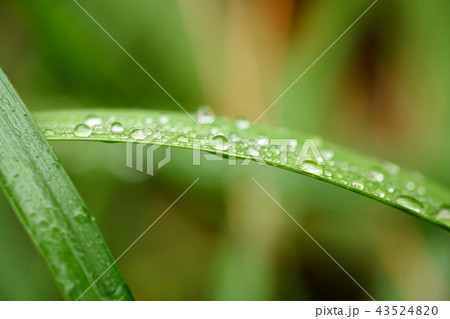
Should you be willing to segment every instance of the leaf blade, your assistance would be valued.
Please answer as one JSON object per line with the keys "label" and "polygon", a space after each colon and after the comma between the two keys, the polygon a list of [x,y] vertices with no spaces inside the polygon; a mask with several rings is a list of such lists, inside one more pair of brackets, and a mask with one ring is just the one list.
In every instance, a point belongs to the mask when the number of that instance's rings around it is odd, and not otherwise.
{"label": "leaf blade", "polygon": [[[25,106],[7,78],[0,68],[0,106],[1,110],[0,123],[0,183],[16,214],[44,258],[65,298],[75,301],[103,271],[115,261],[98,228],[82,200],[50,146],[29,114]],[[132,295],[117,265],[114,265],[110,270],[82,299],[88,300],[132,300]]]}
{"label": "leaf blade", "polygon": [[[47,132],[47,140],[78,140],[89,141],[148,143],[183,148],[191,148],[196,147],[203,151],[216,153],[226,157],[233,156],[240,159],[248,158],[324,181],[363,195],[397,208],[450,230],[450,191],[444,187],[428,180],[419,173],[403,169],[392,163],[356,153],[315,138],[314,140],[326,161],[324,166],[308,161],[299,165],[296,155],[300,151],[298,146],[293,157],[288,156],[286,162],[281,161],[267,146],[264,139],[290,139],[302,142],[312,137],[283,129],[258,126],[253,126],[241,119],[234,120],[219,118],[208,124],[197,125],[183,114],[174,112],[111,109],[81,109],[79,110],[63,110],[39,111],[34,113],[35,118],[43,130]],[[217,136],[231,144],[231,139],[236,139],[236,149],[217,149],[214,141]],[[77,134],[77,129],[81,127],[85,129]],[[196,140],[200,140],[200,145],[195,146]]]}

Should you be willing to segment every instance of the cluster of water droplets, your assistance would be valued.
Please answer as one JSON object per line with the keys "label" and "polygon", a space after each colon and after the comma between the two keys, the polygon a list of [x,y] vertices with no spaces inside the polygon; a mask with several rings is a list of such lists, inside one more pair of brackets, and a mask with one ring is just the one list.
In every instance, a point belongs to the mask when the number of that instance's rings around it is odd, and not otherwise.
{"label": "cluster of water droplets", "polygon": [[340,160],[338,156],[334,157],[333,152],[327,149],[322,149],[321,152],[325,161],[325,165],[320,165],[315,161],[305,161],[301,168],[312,174],[319,176],[345,186],[354,190],[364,192],[382,200],[393,202],[418,214],[431,216],[443,222],[450,222],[450,206],[434,200],[427,196],[427,188],[424,177],[420,173],[414,172],[402,172],[399,166],[391,162],[387,161],[380,163],[374,163],[369,166],[364,166],[353,164],[346,160]]}
{"label": "cluster of water droplets", "polygon": [[222,152],[228,151],[228,153],[242,157],[246,157],[249,155],[255,157],[259,155],[259,152],[254,148],[248,147],[243,140],[241,131],[246,131],[251,126],[248,120],[241,118],[235,119],[232,127],[230,127],[229,122],[218,121],[211,108],[207,106],[201,106],[196,113],[196,120],[200,126],[195,129],[195,133],[191,137],[196,139],[197,143],[204,148]]}
{"label": "cluster of water droplets", "polygon": [[[333,147],[327,147],[319,137],[312,138],[321,153],[321,158],[309,158],[299,161],[299,154],[304,141],[292,139],[292,143],[287,146],[287,154],[283,152],[280,145],[272,145],[271,140],[274,136],[278,138],[286,137],[290,134],[284,127],[275,131],[261,130],[252,126],[248,120],[241,118],[233,120],[225,120],[215,115],[209,106],[201,106],[193,116],[199,125],[194,125],[185,115],[165,113],[154,113],[139,120],[128,123],[122,122],[115,117],[103,118],[91,115],[82,122],[75,125],[73,131],[63,133],[81,138],[102,137],[170,145],[189,148],[195,148],[241,158],[252,158],[258,161],[278,166],[283,166],[297,170],[301,170],[317,177],[359,192],[366,193],[381,200],[393,202],[418,214],[424,214],[434,210],[434,217],[441,220],[450,221],[450,206],[442,203],[434,202],[428,198],[423,176],[417,173],[402,172],[398,165],[391,162],[378,163],[374,161],[363,164],[359,163],[358,159]],[[45,129],[44,134],[51,138],[56,133],[51,129]]]}

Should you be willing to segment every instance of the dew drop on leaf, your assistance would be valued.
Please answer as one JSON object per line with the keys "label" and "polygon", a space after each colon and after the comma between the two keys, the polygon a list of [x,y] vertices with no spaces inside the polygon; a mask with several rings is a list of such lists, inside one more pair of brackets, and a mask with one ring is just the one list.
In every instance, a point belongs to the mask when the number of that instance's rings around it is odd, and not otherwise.
{"label": "dew drop on leaf", "polygon": [[422,203],[411,197],[407,196],[400,196],[396,199],[396,203],[397,203],[416,212],[421,213],[423,208],[423,207]]}
{"label": "dew drop on leaf", "polygon": [[[153,140],[158,141],[159,141],[163,138],[163,134],[160,132],[156,132],[153,136]],[[140,138],[138,139],[140,139],[144,138],[142,137]],[[145,133],[142,134],[145,136]]]}
{"label": "dew drop on leaf", "polygon": [[197,120],[199,124],[212,124],[215,120],[215,116],[212,110],[209,106],[202,106],[197,110],[196,117],[197,115]]}
{"label": "dew drop on leaf", "polygon": [[256,143],[261,146],[266,145],[270,142],[269,141],[267,138],[258,138]]}
{"label": "dew drop on leaf", "polygon": [[146,133],[141,129],[135,129],[131,131],[130,136],[132,138],[138,140],[142,139],[146,137]]}
{"label": "dew drop on leaf", "polygon": [[398,174],[400,170],[400,167],[397,165],[389,161],[385,161],[384,163],[383,161],[382,167],[388,172],[392,174]]}
{"label": "dew drop on leaf", "polygon": [[229,147],[228,139],[222,134],[216,134],[212,139],[212,145],[215,149],[220,150],[227,150]]}
{"label": "dew drop on leaf", "polygon": [[73,217],[79,222],[86,222],[88,221],[88,217],[89,215],[86,209],[85,208],[81,208],[76,210],[73,212]]}
{"label": "dew drop on leaf", "polygon": [[102,121],[101,119],[95,116],[89,116],[85,122],[85,124],[89,126],[90,127],[92,127],[96,125],[101,125]]}
{"label": "dew drop on leaf", "polygon": [[165,124],[169,122],[169,118],[167,116],[163,115],[164,116],[159,117],[159,121],[161,124]]}
{"label": "dew drop on leaf", "polygon": [[120,122],[115,122],[111,124],[111,129],[110,129],[112,133],[122,133],[124,129],[123,126]]}
{"label": "dew drop on leaf", "polygon": [[323,159],[327,161],[332,159],[334,156],[334,152],[330,150],[326,149],[322,149],[321,151],[320,149],[321,156],[322,154]]}
{"label": "dew drop on leaf", "polygon": [[186,143],[190,140],[185,136],[179,136],[177,139],[178,142],[182,143]]}
{"label": "dew drop on leaf", "polygon": [[326,170],[325,172],[324,170],[324,175],[329,178],[332,178],[333,176],[331,172]]}
{"label": "dew drop on leaf", "polygon": [[235,133],[234,132],[229,135],[231,141],[237,141],[239,140],[239,136]]}
{"label": "dew drop on leaf", "polygon": [[244,130],[250,127],[250,123],[249,121],[245,119],[240,118],[235,121],[237,122],[235,122],[238,129]]}
{"label": "dew drop on leaf", "polygon": [[44,131],[44,135],[48,137],[56,135],[55,134],[55,132],[49,129],[48,129]]}
{"label": "dew drop on leaf", "polygon": [[441,221],[450,221],[450,206],[446,205],[443,205],[438,211],[436,215],[436,218]]}
{"label": "dew drop on leaf", "polygon": [[367,171],[367,177],[370,181],[377,182],[381,182],[384,180],[384,176],[383,173],[379,172],[380,171],[373,169],[371,169]]}
{"label": "dew drop on leaf", "polygon": [[89,137],[91,133],[91,130],[89,126],[83,123],[77,125],[74,130],[74,135],[78,137]]}
{"label": "dew drop on leaf", "polygon": [[319,176],[323,175],[323,169],[320,165],[313,161],[304,161],[301,167],[302,167],[302,169],[314,175],[318,175]]}
{"label": "dew drop on leaf", "polygon": [[417,189],[417,193],[422,196],[426,194],[426,188],[422,186]]}
{"label": "dew drop on leaf", "polygon": [[248,150],[249,154],[253,157],[256,157],[260,155],[259,151],[256,149],[252,147],[251,146]]}
{"label": "dew drop on leaf", "polygon": [[363,183],[358,181],[353,181],[355,182],[352,182],[351,186],[359,190],[363,190],[364,189],[364,185]]}
{"label": "dew drop on leaf", "polygon": [[272,145],[270,148],[270,153],[271,151],[272,155],[279,155],[280,153],[281,152],[279,147],[275,145]]}
{"label": "dew drop on leaf", "polygon": [[339,164],[339,168],[345,172],[349,170],[349,164],[346,162],[340,162]]}
{"label": "dew drop on leaf", "polygon": [[386,194],[383,190],[379,189],[377,189],[373,194],[378,197],[383,198],[387,195]]}
{"label": "dew drop on leaf", "polygon": [[410,181],[406,184],[406,188],[411,191],[415,189],[415,183],[411,181]]}

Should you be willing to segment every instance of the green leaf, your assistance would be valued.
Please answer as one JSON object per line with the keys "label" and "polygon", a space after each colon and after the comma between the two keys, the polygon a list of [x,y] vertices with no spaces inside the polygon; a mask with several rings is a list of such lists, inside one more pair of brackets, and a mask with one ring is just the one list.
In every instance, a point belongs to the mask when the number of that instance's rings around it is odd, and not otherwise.
{"label": "green leaf", "polygon": [[[246,120],[240,119],[232,120],[224,118],[216,118],[206,110],[200,110],[197,116],[198,125],[183,113],[134,110],[108,110],[104,109],[92,110],[80,110],[63,110],[41,111],[34,113],[35,118],[49,140],[72,140],[145,143],[170,146],[189,149],[196,149],[221,155],[227,158],[249,159],[312,177],[361,194],[402,210],[450,230],[450,194],[449,190],[427,179],[419,173],[404,169],[390,162],[378,160],[367,156],[363,156],[335,145],[323,141],[319,138],[313,139],[325,163],[309,152],[309,159],[302,162],[297,159],[311,137],[281,128],[274,128],[250,125]],[[280,146],[271,145],[275,138],[280,145],[280,139],[291,139],[297,141],[297,146],[286,146],[289,152],[284,152]],[[287,161],[281,155],[287,153]]]}
{"label": "green leaf", "polygon": [[[25,106],[0,68],[0,106],[1,110],[0,123],[0,184],[21,222],[43,256],[63,294],[67,299],[76,300],[101,276],[106,269],[114,263],[114,259],[97,226],[61,164],[28,112]],[[115,264],[80,298],[87,300],[132,300],[132,296],[116,263]]]}

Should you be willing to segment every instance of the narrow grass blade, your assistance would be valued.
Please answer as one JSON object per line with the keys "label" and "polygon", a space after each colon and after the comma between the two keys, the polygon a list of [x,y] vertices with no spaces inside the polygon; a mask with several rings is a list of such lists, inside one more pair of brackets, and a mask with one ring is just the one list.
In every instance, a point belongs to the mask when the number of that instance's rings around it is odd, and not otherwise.
{"label": "narrow grass blade", "polygon": [[[76,300],[92,282],[115,261],[100,232],[86,207],[61,164],[28,112],[25,106],[0,68],[0,184],[26,230],[44,258],[63,294],[68,300]],[[117,265],[115,264],[87,294],[83,296],[83,300],[131,300],[132,296]]]}
{"label": "narrow grass blade", "polygon": [[[248,122],[242,119],[233,120],[222,118],[215,119],[213,115],[202,111],[196,115],[200,126],[196,125],[183,114],[152,111],[132,110],[85,110],[62,110],[42,111],[34,113],[35,118],[49,140],[71,140],[146,143],[201,150],[239,159],[249,159],[312,177],[344,188],[369,197],[424,219],[450,230],[450,191],[444,187],[426,179],[422,174],[401,168],[393,163],[364,156],[335,145],[327,143],[318,138],[313,139],[325,163],[312,160],[299,161],[298,157],[311,137],[284,129],[256,126],[250,126]],[[273,142],[275,138],[275,143],[282,144],[281,140],[288,139],[287,152],[282,151],[282,146],[274,147]],[[285,152],[287,158],[282,158]]]}

